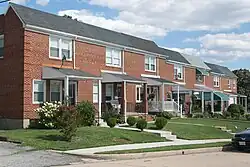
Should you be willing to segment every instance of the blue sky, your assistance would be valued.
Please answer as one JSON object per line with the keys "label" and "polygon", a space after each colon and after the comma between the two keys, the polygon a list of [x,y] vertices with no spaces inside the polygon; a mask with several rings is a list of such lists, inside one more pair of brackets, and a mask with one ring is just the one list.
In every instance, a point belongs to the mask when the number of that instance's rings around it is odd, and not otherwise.
{"label": "blue sky", "polygon": [[[200,56],[203,60],[214,63],[225,65],[232,69],[241,68],[249,68],[250,52],[250,0],[207,0],[205,1],[195,0],[125,0],[39,0],[13,0],[11,1],[17,3],[41,10],[60,15],[66,14],[85,22],[113,30],[118,31],[153,40],[160,46],[168,48],[196,56]],[[4,13],[9,4],[0,4],[0,12]]]}

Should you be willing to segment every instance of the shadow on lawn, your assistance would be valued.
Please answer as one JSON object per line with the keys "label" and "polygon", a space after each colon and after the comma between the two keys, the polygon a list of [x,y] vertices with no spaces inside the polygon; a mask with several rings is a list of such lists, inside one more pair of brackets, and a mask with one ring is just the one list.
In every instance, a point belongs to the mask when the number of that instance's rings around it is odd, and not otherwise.
{"label": "shadow on lawn", "polygon": [[51,141],[66,141],[64,137],[59,135],[44,135],[40,136],[37,136],[38,139],[46,140]]}

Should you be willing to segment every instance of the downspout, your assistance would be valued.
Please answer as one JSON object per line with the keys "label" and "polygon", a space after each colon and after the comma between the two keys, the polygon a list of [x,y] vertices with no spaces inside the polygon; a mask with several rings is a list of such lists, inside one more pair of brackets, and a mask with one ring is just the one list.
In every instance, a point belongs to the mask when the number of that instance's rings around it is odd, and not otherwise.
{"label": "downspout", "polygon": [[127,49],[125,47],[122,51],[122,72],[124,75],[125,71],[125,66],[124,68],[125,60],[125,51],[123,50]]}
{"label": "downspout", "polygon": [[73,69],[76,69],[76,45],[75,47],[77,38],[76,36],[75,39],[73,41]]}

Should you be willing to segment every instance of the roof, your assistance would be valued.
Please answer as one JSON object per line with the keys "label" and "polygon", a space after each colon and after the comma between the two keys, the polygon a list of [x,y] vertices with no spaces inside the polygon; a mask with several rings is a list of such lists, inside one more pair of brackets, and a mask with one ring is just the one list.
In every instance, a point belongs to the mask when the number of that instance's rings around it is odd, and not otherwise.
{"label": "roof", "polygon": [[177,85],[177,84],[171,81],[161,78],[154,78],[146,77],[142,77],[142,79],[146,81],[149,86],[161,86],[162,84],[171,85]]}
{"label": "roof", "polygon": [[118,74],[112,73],[108,73],[104,72],[106,73],[102,73],[102,77],[103,77],[102,83],[108,83],[119,82],[123,82],[125,81],[129,83],[145,83],[145,81],[141,79],[125,74]]}
{"label": "roof", "polygon": [[155,42],[148,40],[129,35],[109,30],[103,28],[88,24],[68,18],[45,12],[19,5],[10,2],[10,5],[20,18],[23,22],[25,24],[54,30],[73,34],[89,38],[106,42],[124,46],[129,47],[135,48],[137,49],[160,54],[158,47]]}
{"label": "roof", "polygon": [[190,64],[182,55],[181,53],[167,49],[159,47],[159,52],[160,50],[161,54],[165,55],[167,60],[178,62],[186,64]]}
{"label": "roof", "polygon": [[224,75],[231,78],[237,78],[237,76],[230,70],[226,67],[210,63],[205,62],[205,64],[211,69],[211,73],[212,72]]}
{"label": "roof", "polygon": [[196,56],[194,56],[186,54],[181,54],[191,65],[195,67],[204,69],[209,70],[211,69],[204,63],[204,62],[200,57]]}
{"label": "roof", "polygon": [[45,79],[63,79],[67,76],[71,78],[80,79],[101,79],[101,77],[93,75],[87,72],[81,70],[73,69],[60,68],[50,67],[43,67],[42,74],[42,78]]}

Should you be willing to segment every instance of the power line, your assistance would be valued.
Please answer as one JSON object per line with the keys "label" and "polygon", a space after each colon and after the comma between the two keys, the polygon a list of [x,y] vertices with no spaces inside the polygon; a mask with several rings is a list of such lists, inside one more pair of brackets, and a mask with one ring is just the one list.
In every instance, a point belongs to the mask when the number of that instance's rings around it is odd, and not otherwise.
{"label": "power line", "polygon": [[0,3],[4,3],[9,1],[11,0],[4,0],[0,1]]}

